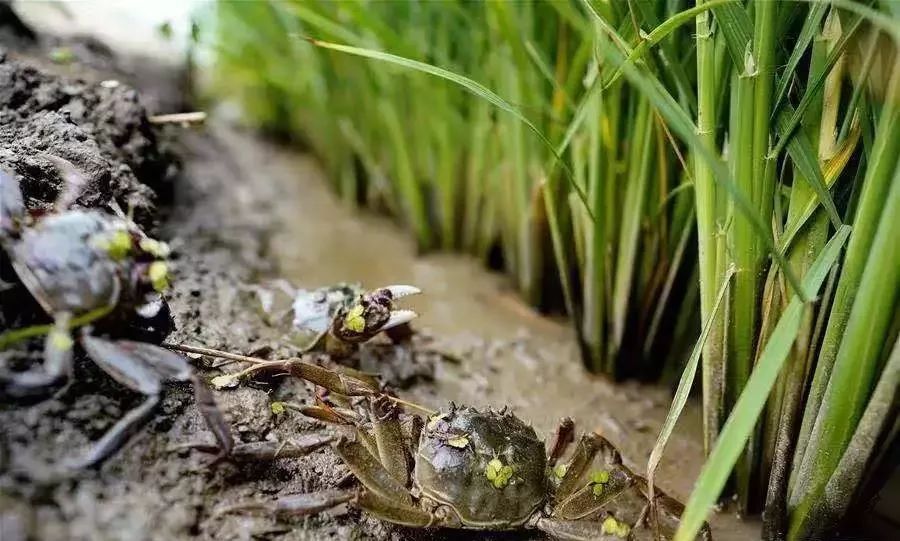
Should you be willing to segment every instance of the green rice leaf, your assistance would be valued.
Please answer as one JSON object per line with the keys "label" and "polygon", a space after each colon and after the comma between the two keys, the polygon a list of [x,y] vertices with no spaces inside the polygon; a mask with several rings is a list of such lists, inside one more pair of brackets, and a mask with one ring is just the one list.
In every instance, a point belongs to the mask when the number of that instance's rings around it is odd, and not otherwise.
{"label": "green rice leaf", "polygon": [[776,98],[773,107],[773,111],[777,111],[782,100],[783,99],[799,63],[810,44],[815,36],[819,31],[820,25],[828,7],[827,3],[818,3],[811,6],[788,62],[779,81],[776,93]]}
{"label": "green rice leaf", "polygon": [[736,185],[728,169],[719,157],[714,154],[703,142],[697,134],[696,126],[657,79],[640,71],[636,66],[624,63],[624,59],[618,51],[610,47],[600,48],[607,60],[621,66],[623,74],[642,94],[648,98],[673,131],[679,135],[690,147],[698,158],[704,160],[713,172],[716,181],[726,190],[738,209],[749,221],[751,226],[766,246],[784,273],[793,290],[806,300],[798,279],[776,248],[770,228],[762,218],[748,199]]}
{"label": "green rice leaf", "polygon": [[371,49],[356,47],[323,41],[311,38],[305,38],[311,43],[319,47],[371,59],[390,63],[438,77],[454,83],[464,88],[477,97],[485,100],[498,108],[511,114],[529,128],[547,147],[561,163],[567,174],[567,178],[591,216],[592,220],[597,219],[590,211],[586,196],[583,191],[573,180],[567,164],[556,151],[552,144],[538,127],[527,118],[520,110],[480,83],[451,71],[419,61]]}
{"label": "green rice leaf", "polygon": [[[733,3],[739,5],[739,0],[712,0],[706,3],[701,4],[677,13],[653,29],[650,33],[643,36],[640,42],[631,52],[625,60],[626,64],[635,64],[646,54],[649,49],[655,46],[684,24],[693,22],[697,15],[725,4]],[[621,74],[621,66],[618,66],[614,72],[604,84],[606,88],[617,82]]]}
{"label": "green rice leaf", "polygon": [[[706,518],[719,496],[729,476],[756,424],[784,362],[794,343],[803,315],[804,303],[799,296],[794,296],[783,313],[764,348],[759,360],[725,424],[713,450],[703,468],[681,518],[681,522],[675,536],[674,541],[690,541],[695,539]],[[830,269],[837,261],[850,232],[850,226],[842,226],[817,257],[803,281],[803,289],[806,298],[814,298]]]}
{"label": "green rice leaf", "polygon": [[705,343],[716,318],[717,313],[727,292],[734,274],[734,268],[730,268],[727,272],[718,293],[711,313],[706,322],[683,371],[671,405],[655,445],[648,460],[647,477],[652,496],[653,490],[655,473],[669,439],[689,397],[692,385],[695,379],[698,364]]}

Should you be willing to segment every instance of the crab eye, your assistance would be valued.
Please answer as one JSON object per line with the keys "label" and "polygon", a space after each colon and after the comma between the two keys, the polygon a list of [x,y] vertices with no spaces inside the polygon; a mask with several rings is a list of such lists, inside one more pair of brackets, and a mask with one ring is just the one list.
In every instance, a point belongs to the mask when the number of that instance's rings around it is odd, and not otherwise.
{"label": "crab eye", "polygon": [[169,287],[169,272],[167,264],[161,261],[155,261],[148,266],[147,275],[154,290],[161,293]]}

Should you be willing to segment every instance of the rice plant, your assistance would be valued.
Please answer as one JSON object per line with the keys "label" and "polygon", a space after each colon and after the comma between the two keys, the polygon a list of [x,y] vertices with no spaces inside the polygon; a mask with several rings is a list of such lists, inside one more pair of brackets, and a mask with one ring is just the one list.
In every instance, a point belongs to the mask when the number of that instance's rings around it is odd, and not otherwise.
{"label": "rice plant", "polygon": [[[765,539],[808,539],[834,527],[851,505],[865,495],[866,471],[873,471],[896,435],[884,398],[896,392],[896,377],[886,363],[896,338],[900,259],[886,244],[894,233],[896,183],[896,79],[886,83],[896,61],[895,46],[871,25],[874,20],[882,21],[888,33],[896,33],[898,21],[875,12],[824,4],[708,2],[708,10],[696,18],[698,110],[695,121],[678,105],[655,72],[623,59],[627,51],[607,47],[605,54],[641,92],[651,98],[693,151],[701,276],[701,306],[710,331],[705,335],[703,384],[706,440],[710,456],[687,507],[679,538],[691,540],[709,509],[720,496],[733,470],[733,486],[743,512],[763,509]],[[729,310],[713,312],[711,301],[724,285],[730,293]],[[857,70],[849,80],[842,70],[850,63]],[[844,243],[847,247],[840,266],[836,266]],[[860,146],[859,130],[870,135]],[[882,75],[869,71],[880,64]],[[840,99],[847,88],[852,98]]]}
{"label": "rice plant", "polygon": [[216,12],[217,60],[222,87],[238,93],[249,116],[275,132],[302,136],[322,159],[337,189],[346,199],[389,211],[410,228],[422,249],[461,249],[501,264],[531,304],[548,306],[559,289],[590,369],[616,376],[657,376],[690,350],[686,337],[700,335],[682,376],[668,421],[648,466],[650,479],[700,368],[707,461],[686,509],[678,539],[692,539],[714,503],[734,492],[743,513],[763,511],[765,539],[806,540],[834,527],[878,487],[880,470],[896,441],[900,309],[900,255],[895,248],[900,229],[900,98],[897,43],[900,38],[900,9],[892,2],[696,0],[573,0],[505,3],[326,2],[220,3]]}
{"label": "rice plant", "polygon": [[[304,1],[290,2],[218,3],[214,17],[218,92],[236,95],[250,119],[275,132],[303,139],[321,158],[338,192],[347,200],[389,212],[412,230],[421,249],[463,249],[506,271],[529,304],[547,309],[565,307],[572,314],[590,369],[622,377],[655,378],[662,370],[661,356],[691,333],[686,325],[681,336],[665,319],[675,315],[691,279],[685,260],[693,225],[689,184],[670,137],[648,102],[619,82],[601,89],[592,22],[576,5],[564,2],[476,3],[462,1],[437,3]],[[348,50],[378,59],[392,58],[391,62],[371,62],[346,54]],[[432,75],[463,85],[463,90]],[[465,90],[483,97],[475,101]]]}

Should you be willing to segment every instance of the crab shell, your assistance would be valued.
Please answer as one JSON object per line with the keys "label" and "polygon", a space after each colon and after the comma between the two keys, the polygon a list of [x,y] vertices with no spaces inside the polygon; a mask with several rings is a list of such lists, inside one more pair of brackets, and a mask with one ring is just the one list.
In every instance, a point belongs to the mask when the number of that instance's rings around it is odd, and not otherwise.
{"label": "crab shell", "polygon": [[311,350],[318,346],[328,331],[334,317],[340,310],[352,304],[363,292],[361,286],[346,284],[340,284],[311,290],[301,290],[296,293],[293,304],[294,317],[293,324],[293,340],[297,346],[305,350]]}
{"label": "crab shell", "polygon": [[[416,483],[424,495],[453,509],[464,526],[482,529],[509,529],[524,524],[544,502],[547,496],[547,461],[544,445],[533,428],[509,412],[481,411],[468,407],[457,408],[452,406],[431,418],[421,435],[415,459],[415,475]],[[512,467],[513,473],[507,485],[499,489],[486,476],[487,465],[494,459]]]}
{"label": "crab shell", "polygon": [[67,311],[77,315],[94,309],[117,304],[123,300],[133,301],[137,293],[122,285],[130,284],[134,263],[130,257],[116,261],[102,242],[118,232],[128,231],[128,224],[121,219],[96,211],[73,210],[44,217],[31,227],[24,228],[19,239],[12,241],[8,247],[15,270],[25,286],[48,313]]}

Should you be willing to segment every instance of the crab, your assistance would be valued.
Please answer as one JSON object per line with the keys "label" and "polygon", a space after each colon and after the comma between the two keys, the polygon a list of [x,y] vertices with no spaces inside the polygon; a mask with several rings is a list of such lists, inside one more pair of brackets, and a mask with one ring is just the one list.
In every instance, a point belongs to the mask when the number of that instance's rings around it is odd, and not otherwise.
{"label": "crab", "polygon": [[[547,448],[534,429],[508,410],[484,410],[451,404],[435,412],[388,395],[375,378],[343,370],[331,370],[300,360],[284,361],[284,369],[323,388],[332,395],[340,395],[343,405],[336,405],[319,394],[317,404],[300,408],[303,415],[341,427],[344,433],[329,443],[362,486],[357,489],[334,489],[283,497],[273,501],[240,503],[223,511],[262,510],[299,516],[319,513],[343,504],[354,506],[381,520],[410,527],[499,531],[523,529],[539,529],[555,538],[574,541],[669,540],[675,535],[683,508],[678,501],[649,486],[647,480],[628,469],[614,445],[597,433],[583,433],[565,463],[560,461],[574,441],[575,427],[572,419],[562,418]],[[707,524],[699,534],[704,541],[712,540]],[[405,412],[404,407],[426,412],[425,416]],[[351,396],[359,407],[346,403]]]}
{"label": "crab", "polygon": [[334,358],[342,358],[351,355],[360,343],[367,341],[380,332],[396,332],[418,316],[415,311],[404,309],[396,309],[394,302],[400,298],[421,293],[418,288],[407,285],[392,285],[365,292],[359,285],[338,284],[317,289],[297,291],[293,301],[293,339],[303,351],[322,351]]}
{"label": "crab", "polygon": [[[128,217],[90,209],[71,208],[86,182],[71,163],[54,156],[47,156],[60,170],[65,186],[52,211],[41,215],[26,210],[21,191],[13,174],[0,169],[0,246],[5,251],[20,282],[53,320],[52,324],[10,330],[0,335],[0,349],[19,339],[45,334],[43,361],[40,367],[21,372],[13,372],[0,366],[0,394],[16,399],[36,396],[58,387],[72,376],[73,349],[77,341],[91,360],[118,383],[145,396],[145,400],[111,427],[84,456],[67,464],[68,469],[80,470],[98,465],[121,447],[136,430],[151,417],[160,400],[165,381],[192,382],[197,404],[223,453],[231,452],[233,441],[225,421],[217,408],[211,392],[182,355],[147,342],[128,340],[113,340],[93,336],[86,324],[135,311],[142,317],[152,319],[167,310],[161,294],[168,286],[167,245],[147,236]],[[82,325],[81,331],[73,335],[72,329]]]}

